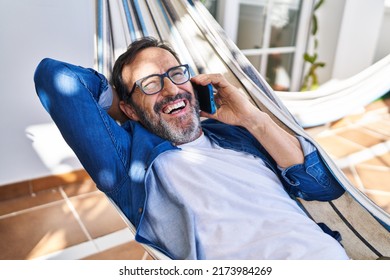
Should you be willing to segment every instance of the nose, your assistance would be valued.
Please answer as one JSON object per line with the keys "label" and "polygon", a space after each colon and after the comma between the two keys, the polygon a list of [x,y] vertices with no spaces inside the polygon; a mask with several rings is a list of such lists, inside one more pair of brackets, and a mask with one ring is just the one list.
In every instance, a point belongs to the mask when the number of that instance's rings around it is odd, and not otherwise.
{"label": "nose", "polygon": [[164,96],[173,96],[178,94],[179,90],[179,89],[168,77],[164,77],[164,85],[162,90],[161,93]]}

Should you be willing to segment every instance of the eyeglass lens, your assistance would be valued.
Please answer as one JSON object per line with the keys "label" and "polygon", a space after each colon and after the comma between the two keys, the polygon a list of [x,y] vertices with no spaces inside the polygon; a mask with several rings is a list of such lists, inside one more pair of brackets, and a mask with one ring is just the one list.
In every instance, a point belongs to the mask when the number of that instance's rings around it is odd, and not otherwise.
{"label": "eyeglass lens", "polygon": [[140,86],[142,90],[145,94],[153,94],[158,92],[162,90],[163,86],[163,79],[166,75],[174,84],[178,85],[182,84],[188,81],[189,79],[189,72],[186,66],[179,66],[169,70],[166,74],[158,75],[153,75],[146,78],[141,82]]}

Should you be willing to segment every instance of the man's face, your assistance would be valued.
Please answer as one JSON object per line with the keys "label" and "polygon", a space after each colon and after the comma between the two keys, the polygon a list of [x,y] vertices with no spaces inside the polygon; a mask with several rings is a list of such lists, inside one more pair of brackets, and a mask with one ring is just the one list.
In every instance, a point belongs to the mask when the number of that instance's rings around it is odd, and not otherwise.
{"label": "man's face", "polygon": [[[199,137],[201,132],[199,112],[199,106],[194,94],[192,85],[189,81],[181,85],[176,85],[165,76],[163,89],[159,93],[152,95],[145,95],[137,86],[132,95],[132,104],[125,105],[125,113],[132,119],[138,121],[150,131],[161,137],[170,141],[176,144],[183,144],[194,140]],[[169,69],[180,64],[171,53],[164,49],[152,47],[141,51],[132,63],[124,67],[122,71],[122,77],[129,90],[133,87],[134,83],[138,80],[152,74],[163,74]]]}

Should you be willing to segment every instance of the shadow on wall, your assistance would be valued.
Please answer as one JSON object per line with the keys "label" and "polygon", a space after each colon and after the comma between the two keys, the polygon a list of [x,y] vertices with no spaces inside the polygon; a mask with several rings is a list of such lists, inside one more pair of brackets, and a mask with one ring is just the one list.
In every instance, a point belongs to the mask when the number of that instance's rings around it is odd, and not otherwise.
{"label": "shadow on wall", "polygon": [[81,164],[74,153],[65,141],[54,123],[49,123],[47,124],[43,124],[33,125],[26,128],[26,135],[32,142],[32,146],[44,165],[48,168],[52,174],[59,174],[71,172],[82,168]]}

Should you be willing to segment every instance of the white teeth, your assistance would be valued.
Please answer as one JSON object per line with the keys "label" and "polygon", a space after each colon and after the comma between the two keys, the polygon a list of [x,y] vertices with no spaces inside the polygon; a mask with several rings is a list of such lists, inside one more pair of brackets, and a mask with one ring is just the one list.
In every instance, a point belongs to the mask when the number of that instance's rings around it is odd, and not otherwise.
{"label": "white teeth", "polygon": [[182,107],[185,107],[185,105],[184,101],[180,101],[180,102],[166,106],[164,109],[164,113],[169,114],[174,110]]}

